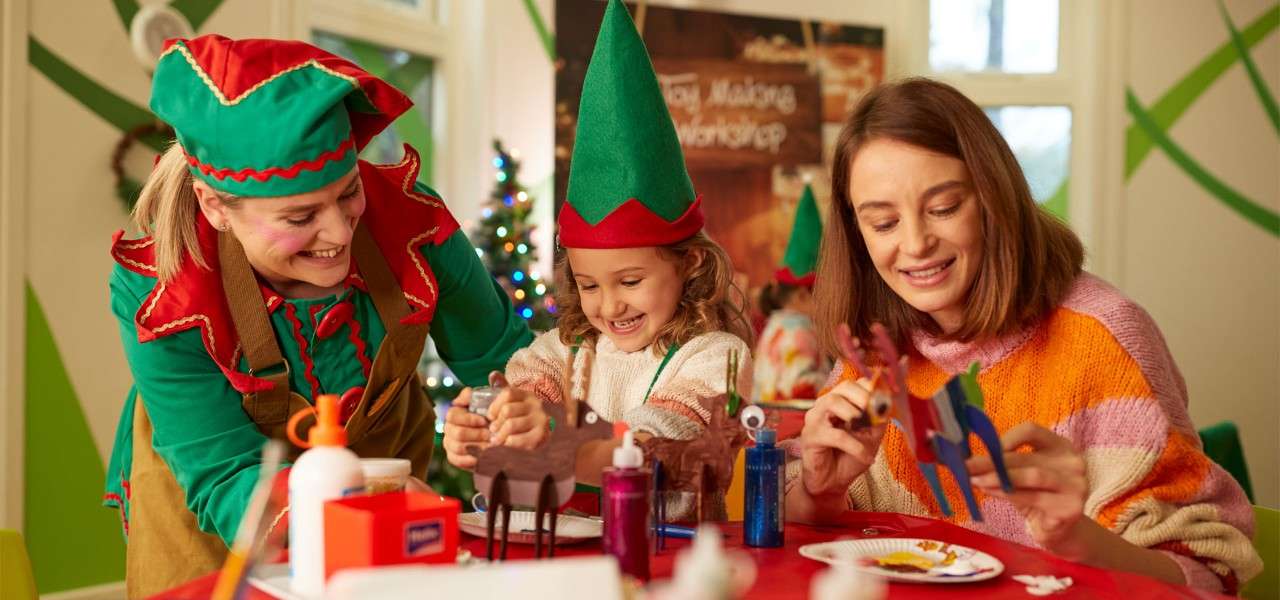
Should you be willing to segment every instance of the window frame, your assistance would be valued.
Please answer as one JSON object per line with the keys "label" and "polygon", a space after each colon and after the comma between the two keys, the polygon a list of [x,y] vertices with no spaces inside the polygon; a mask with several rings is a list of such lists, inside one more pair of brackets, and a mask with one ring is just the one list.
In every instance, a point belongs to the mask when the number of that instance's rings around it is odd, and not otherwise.
{"label": "window frame", "polygon": [[431,186],[447,198],[463,198],[472,193],[458,149],[471,146],[466,140],[466,132],[476,130],[479,107],[465,100],[465,90],[473,88],[473,81],[479,76],[466,66],[473,62],[466,51],[483,22],[478,20],[484,13],[475,9],[473,0],[421,0],[418,7],[401,6],[386,0],[294,0],[291,7],[286,8],[288,26],[284,36],[311,42],[314,30],[403,51],[432,60],[434,66],[432,77],[432,112],[429,125],[434,148]]}
{"label": "window frame", "polygon": [[[1123,141],[1115,132],[1122,131],[1123,106],[1110,98],[1122,98],[1120,77],[1125,53],[1113,32],[1121,30],[1127,19],[1123,3],[1108,3],[1101,0],[1059,0],[1058,69],[1051,73],[959,72],[933,70],[929,60],[930,0],[909,0],[902,5],[901,23],[905,38],[912,41],[902,47],[903,73],[923,75],[951,84],[984,108],[999,106],[1066,106],[1072,111],[1071,146],[1068,167],[1068,222],[1086,246],[1086,267],[1104,276],[1113,275],[1120,268],[1113,254],[1102,250],[1113,246],[1115,232],[1120,230],[1117,202],[1103,202],[1103,198],[1120,198],[1123,183],[1119,169],[1110,166],[1121,160]],[[1095,264],[1093,257],[1110,256],[1114,258]]]}

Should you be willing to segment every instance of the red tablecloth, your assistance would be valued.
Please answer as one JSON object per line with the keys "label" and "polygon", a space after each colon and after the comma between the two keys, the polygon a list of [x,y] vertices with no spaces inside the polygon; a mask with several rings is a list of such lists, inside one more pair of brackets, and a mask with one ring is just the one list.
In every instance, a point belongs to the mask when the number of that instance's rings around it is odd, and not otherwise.
{"label": "red tablecloth", "polygon": [[[1033,598],[1023,585],[1010,578],[1018,574],[1070,576],[1075,584],[1059,598],[1123,598],[1127,600],[1197,598],[1215,598],[1219,596],[1160,582],[1143,576],[1094,568],[1062,560],[1046,552],[994,538],[941,521],[890,513],[845,513],[840,526],[816,527],[788,524],[785,547],[770,549],[744,548],[756,561],[759,575],[747,598],[807,598],[811,577],[827,565],[799,556],[799,546],[846,537],[867,538],[866,530],[873,529],[881,536],[929,538],[983,550],[1003,562],[1006,570],[1000,576],[984,582],[948,584],[890,584],[890,598]],[[214,575],[209,575],[153,598],[173,600],[202,600],[208,598],[214,584]],[[670,577],[676,552],[690,543],[685,540],[669,540],[666,550],[651,558],[651,573],[657,579]],[[597,542],[558,548],[558,557],[600,553]],[[742,548],[741,523],[728,523],[722,525],[728,547]],[[532,546],[510,544],[507,557],[513,561],[532,557]],[[477,556],[484,556],[485,540],[464,535],[463,546]],[[254,590],[248,597],[255,600],[272,600],[270,596]]]}

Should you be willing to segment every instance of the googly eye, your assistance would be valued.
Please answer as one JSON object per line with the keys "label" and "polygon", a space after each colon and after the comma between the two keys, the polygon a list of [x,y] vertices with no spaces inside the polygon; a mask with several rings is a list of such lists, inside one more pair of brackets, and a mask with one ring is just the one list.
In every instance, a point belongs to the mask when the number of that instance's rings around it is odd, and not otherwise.
{"label": "googly eye", "polygon": [[762,428],[765,424],[766,420],[764,411],[758,406],[753,405],[743,409],[740,417],[742,425],[749,430],[757,430]]}
{"label": "googly eye", "polygon": [[598,422],[599,418],[597,414],[593,412],[590,412],[585,415],[585,419],[586,423],[590,424],[594,424]]}

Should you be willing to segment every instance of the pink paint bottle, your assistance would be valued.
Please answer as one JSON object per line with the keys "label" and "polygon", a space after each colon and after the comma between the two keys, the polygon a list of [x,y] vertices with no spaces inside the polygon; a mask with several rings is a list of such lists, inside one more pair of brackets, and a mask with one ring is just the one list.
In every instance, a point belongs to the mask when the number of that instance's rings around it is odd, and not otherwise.
{"label": "pink paint bottle", "polygon": [[632,431],[625,431],[622,446],[613,451],[613,466],[604,469],[602,485],[603,497],[603,550],[618,560],[621,572],[644,581],[649,579],[650,529],[650,470],[644,467],[644,457],[639,447],[635,445]]}

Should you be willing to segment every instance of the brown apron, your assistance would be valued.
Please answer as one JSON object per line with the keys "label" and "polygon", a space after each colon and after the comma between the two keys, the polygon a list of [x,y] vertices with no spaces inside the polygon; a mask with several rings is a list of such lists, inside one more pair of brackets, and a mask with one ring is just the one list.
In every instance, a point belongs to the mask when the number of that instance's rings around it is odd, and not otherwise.
{"label": "brown apron", "polygon": [[[362,224],[355,232],[352,252],[387,333],[374,359],[364,394],[347,424],[349,448],[362,457],[397,457],[412,460],[414,475],[425,479],[435,436],[433,407],[416,378],[416,366],[427,336],[427,324],[405,325],[400,322],[410,313],[402,291],[369,233]],[[201,532],[170,469],[152,448],[152,426],[140,396],[135,399],[132,469],[130,479],[130,527],[126,559],[128,597],[138,598],[156,594],[220,568],[228,549],[217,535]],[[230,234],[219,234],[219,257],[224,290],[236,330],[252,373],[275,384],[269,391],[243,395],[243,408],[264,435],[285,441],[285,424],[292,413],[310,407],[304,398],[289,391],[288,364],[283,359],[255,278],[239,243]],[[305,418],[301,430],[311,421]]]}

